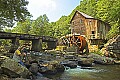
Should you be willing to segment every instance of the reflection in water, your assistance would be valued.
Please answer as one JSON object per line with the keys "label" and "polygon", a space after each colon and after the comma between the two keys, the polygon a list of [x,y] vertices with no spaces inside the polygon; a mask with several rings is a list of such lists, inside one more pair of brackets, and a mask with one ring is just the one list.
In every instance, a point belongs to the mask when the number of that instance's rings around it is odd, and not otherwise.
{"label": "reflection in water", "polygon": [[119,77],[120,73],[120,65],[96,65],[94,69],[81,69],[81,67],[78,67],[74,69],[69,69],[64,71],[66,72],[60,74],[54,75],[47,75],[47,77],[52,78],[54,80],[120,80],[120,75]]}

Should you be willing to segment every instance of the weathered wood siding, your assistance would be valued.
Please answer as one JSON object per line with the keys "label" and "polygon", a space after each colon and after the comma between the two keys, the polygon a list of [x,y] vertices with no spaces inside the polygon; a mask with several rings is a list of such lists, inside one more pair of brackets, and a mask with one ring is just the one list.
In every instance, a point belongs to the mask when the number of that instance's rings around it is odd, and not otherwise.
{"label": "weathered wood siding", "polygon": [[86,28],[87,26],[86,30],[86,34],[87,32],[86,36],[88,39],[92,39],[97,38],[97,21],[93,19],[86,19]]}
{"label": "weathered wood siding", "polygon": [[72,31],[70,32],[75,33],[83,35],[86,35],[86,28],[85,23],[85,19],[82,15],[77,12],[72,21],[71,25],[72,29],[71,28]]}
{"label": "weathered wood siding", "polygon": [[78,11],[76,11],[71,21],[71,32],[72,34],[76,33],[81,35],[85,35],[86,39],[88,43],[89,50],[92,51],[97,51],[97,49],[101,48],[106,41],[106,35],[110,29],[110,26],[104,22],[102,21],[89,16],[90,15],[87,15]]}
{"label": "weathered wood siding", "polygon": [[105,39],[106,37],[106,35],[110,29],[110,26],[104,22],[100,20],[94,19],[90,19],[86,18],[78,12],[77,11],[73,17],[72,21],[71,22],[71,32],[72,34],[75,33],[82,35],[85,35],[87,39]]}
{"label": "weathered wood siding", "polygon": [[98,25],[97,33],[98,31],[98,39],[106,39],[106,35],[110,29],[110,26],[107,24],[103,22],[98,20],[97,27]]}

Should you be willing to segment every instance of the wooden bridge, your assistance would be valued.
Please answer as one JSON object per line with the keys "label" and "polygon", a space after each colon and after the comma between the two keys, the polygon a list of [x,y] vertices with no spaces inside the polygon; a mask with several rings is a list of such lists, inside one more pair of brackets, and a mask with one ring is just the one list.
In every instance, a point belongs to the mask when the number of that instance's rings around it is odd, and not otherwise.
{"label": "wooden bridge", "polygon": [[12,41],[13,46],[17,46],[16,45],[18,46],[19,44],[19,40],[28,40],[32,41],[32,50],[35,51],[41,51],[42,49],[42,42],[46,42],[48,47],[48,49],[52,49],[56,48],[56,45],[57,39],[49,36],[41,36],[26,34],[14,33],[4,32],[0,32],[0,39],[11,39]]}

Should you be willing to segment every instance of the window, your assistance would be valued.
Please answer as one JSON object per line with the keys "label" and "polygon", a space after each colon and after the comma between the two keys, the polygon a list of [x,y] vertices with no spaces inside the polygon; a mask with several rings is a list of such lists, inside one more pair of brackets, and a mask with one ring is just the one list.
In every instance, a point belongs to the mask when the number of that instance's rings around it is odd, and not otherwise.
{"label": "window", "polygon": [[83,22],[83,20],[81,18],[80,21],[81,25]]}
{"label": "window", "polygon": [[89,25],[93,24],[92,23],[91,19],[89,22]]}
{"label": "window", "polygon": [[92,31],[92,34],[95,34],[95,31]]}
{"label": "window", "polygon": [[91,36],[92,39],[96,38],[95,37],[95,31],[90,32],[92,33]]}

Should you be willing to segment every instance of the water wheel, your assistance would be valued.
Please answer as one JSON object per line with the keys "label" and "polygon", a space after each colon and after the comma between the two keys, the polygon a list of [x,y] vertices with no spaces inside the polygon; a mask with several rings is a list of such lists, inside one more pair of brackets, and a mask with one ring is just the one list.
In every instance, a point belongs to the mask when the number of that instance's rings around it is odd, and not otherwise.
{"label": "water wheel", "polygon": [[88,47],[87,41],[84,39],[86,38],[80,35],[74,35],[70,34],[62,37],[61,38],[62,42],[61,40],[62,45],[69,46],[69,47],[73,46],[77,46],[78,50],[82,52],[82,53],[85,52],[83,53],[88,53],[89,52]]}

